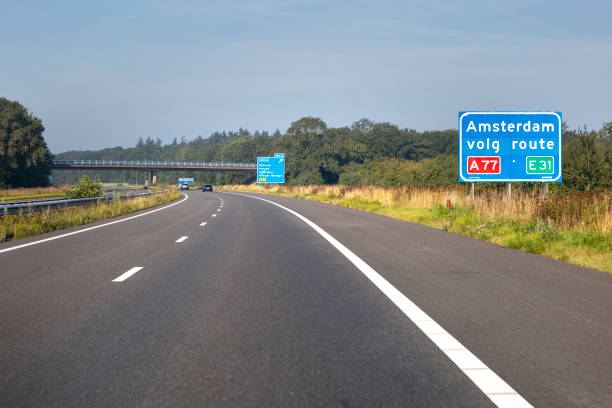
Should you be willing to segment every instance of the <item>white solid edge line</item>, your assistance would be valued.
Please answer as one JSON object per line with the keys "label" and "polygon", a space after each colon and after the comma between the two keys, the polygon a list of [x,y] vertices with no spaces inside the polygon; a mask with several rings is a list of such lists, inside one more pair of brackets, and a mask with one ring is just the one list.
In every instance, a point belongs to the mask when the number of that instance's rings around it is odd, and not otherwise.
{"label": "white solid edge line", "polygon": [[461,371],[497,406],[501,408],[512,408],[533,407],[530,403],[526,400],[451,335],[447,332],[414,303],[359,257],[319,226],[297,212],[272,201],[259,197],[243,194],[224,192],[224,193],[237,195],[261,200],[277,206],[299,218],[325,239],[352,263],[380,290],[452,361],[456,364]]}
{"label": "white solid edge line", "polygon": [[119,220],[113,221],[103,224],[68,233],[63,234],[56,236],[28,243],[19,245],[13,247],[2,249],[0,251],[2,253],[11,251],[30,246],[66,237],[88,231],[93,230],[111,225],[130,220],[163,210],[179,204],[187,200],[188,196],[182,192],[185,198],[182,200],[160,208],[140,214]]}
{"label": "white solid edge line", "polygon": [[208,222],[203,222],[199,225],[201,226],[205,226],[207,223]]}
{"label": "white solid edge line", "polygon": [[142,269],[144,268],[142,267],[134,267],[124,273],[113,280],[112,282],[122,282],[124,281]]}
{"label": "white solid edge line", "polygon": [[174,242],[179,243],[180,243],[186,240],[187,238],[188,240],[188,236],[183,236],[181,237]]}

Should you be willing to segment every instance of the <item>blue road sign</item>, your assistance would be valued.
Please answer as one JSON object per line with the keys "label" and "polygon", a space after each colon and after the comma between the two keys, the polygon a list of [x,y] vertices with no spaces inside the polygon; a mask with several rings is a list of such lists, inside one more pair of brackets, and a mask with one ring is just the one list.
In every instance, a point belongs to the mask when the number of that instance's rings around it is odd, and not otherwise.
{"label": "blue road sign", "polygon": [[193,184],[194,182],[194,178],[179,178],[178,181],[179,185],[187,184]]}
{"label": "blue road sign", "polygon": [[459,181],[464,182],[562,182],[561,158],[562,150],[562,121],[560,112],[459,112]]}
{"label": "blue road sign", "polygon": [[284,153],[276,153],[274,157],[257,157],[257,183],[285,183],[285,160]]}

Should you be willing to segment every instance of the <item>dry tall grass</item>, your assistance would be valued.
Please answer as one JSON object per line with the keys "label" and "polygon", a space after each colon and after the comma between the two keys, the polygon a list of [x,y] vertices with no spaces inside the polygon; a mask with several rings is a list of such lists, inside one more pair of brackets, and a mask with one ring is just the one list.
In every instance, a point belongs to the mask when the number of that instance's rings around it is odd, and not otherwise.
{"label": "dry tall grass", "polygon": [[65,191],[71,188],[71,186],[53,186],[51,187],[22,188],[6,189],[0,189],[0,197],[18,197],[31,196],[52,194],[56,194],[61,197]]}
{"label": "dry tall grass", "polygon": [[554,193],[545,198],[538,193],[519,191],[513,191],[512,198],[508,200],[505,191],[491,188],[476,191],[474,202],[468,196],[466,187],[461,186],[444,188],[386,188],[370,186],[344,186],[340,185],[318,186],[261,186],[261,190],[257,185],[245,186],[226,186],[234,190],[257,191],[268,193],[280,191],[294,195],[306,195],[331,196],[339,198],[375,201],[384,206],[428,209],[445,205],[449,198],[453,206],[471,208],[480,216],[491,219],[504,218],[525,221],[541,220],[555,223],[559,228],[602,232],[606,234],[612,232],[612,190],[596,193],[572,193],[568,194]]}

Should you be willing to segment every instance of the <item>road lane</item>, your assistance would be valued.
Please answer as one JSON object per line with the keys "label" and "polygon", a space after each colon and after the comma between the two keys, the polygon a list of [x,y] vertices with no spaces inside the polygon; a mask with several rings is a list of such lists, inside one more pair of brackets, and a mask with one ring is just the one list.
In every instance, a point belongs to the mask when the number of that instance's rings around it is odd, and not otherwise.
{"label": "road lane", "polygon": [[323,229],[307,218],[291,209],[264,198],[250,195],[241,195],[239,196],[260,200],[273,205],[295,216],[315,231],[348,260],[399,309],[451,360],[494,403],[501,408],[528,408],[532,406],[507,383],[488,367],[480,359],[467,349],[428,315],[362,259]]}
{"label": "road lane", "polygon": [[356,253],[432,317],[535,406],[607,407],[612,405],[612,323],[612,276],[607,274],[535,255],[377,215],[317,202],[282,197],[253,194],[289,207],[315,222]]}

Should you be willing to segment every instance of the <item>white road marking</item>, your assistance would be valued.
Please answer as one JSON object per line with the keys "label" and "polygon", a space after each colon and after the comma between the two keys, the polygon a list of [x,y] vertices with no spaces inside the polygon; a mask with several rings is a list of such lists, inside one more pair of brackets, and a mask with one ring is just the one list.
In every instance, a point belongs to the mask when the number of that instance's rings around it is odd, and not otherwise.
{"label": "white road marking", "polygon": [[212,217],[216,217],[217,215],[216,214],[212,214]]}
{"label": "white road marking", "polygon": [[200,226],[204,226],[208,223],[206,222],[204,222],[200,224]]}
{"label": "white road marking", "polygon": [[186,240],[187,238],[188,240],[188,236],[183,236],[181,237],[174,242],[179,243],[180,243]]}
{"label": "white road marking", "polygon": [[216,210],[219,212],[222,210],[220,208]]}
{"label": "white road marking", "polygon": [[186,197],[180,201],[157,209],[133,216],[126,218],[91,227],[86,228],[81,230],[75,231],[44,239],[23,244],[8,248],[2,249],[0,251],[2,253],[11,251],[30,246],[66,237],[88,231],[93,230],[115,224],[123,222],[130,220],[163,210],[179,204],[187,200],[188,196],[183,193],[182,194]]}
{"label": "white road marking", "polygon": [[134,267],[124,273],[113,280],[112,282],[122,282],[124,281],[142,269],[144,268],[142,267]]}
{"label": "white road marking", "polygon": [[233,194],[265,201],[278,207],[292,214],[304,222],[325,239],[350,261],[418,327],[450,360],[454,362],[469,379],[495,404],[501,408],[533,408],[531,404],[527,401],[502,379],[415,304],[364,261],[320,227],[305,217],[295,211],[269,200],[251,195],[225,192],[227,194]]}

